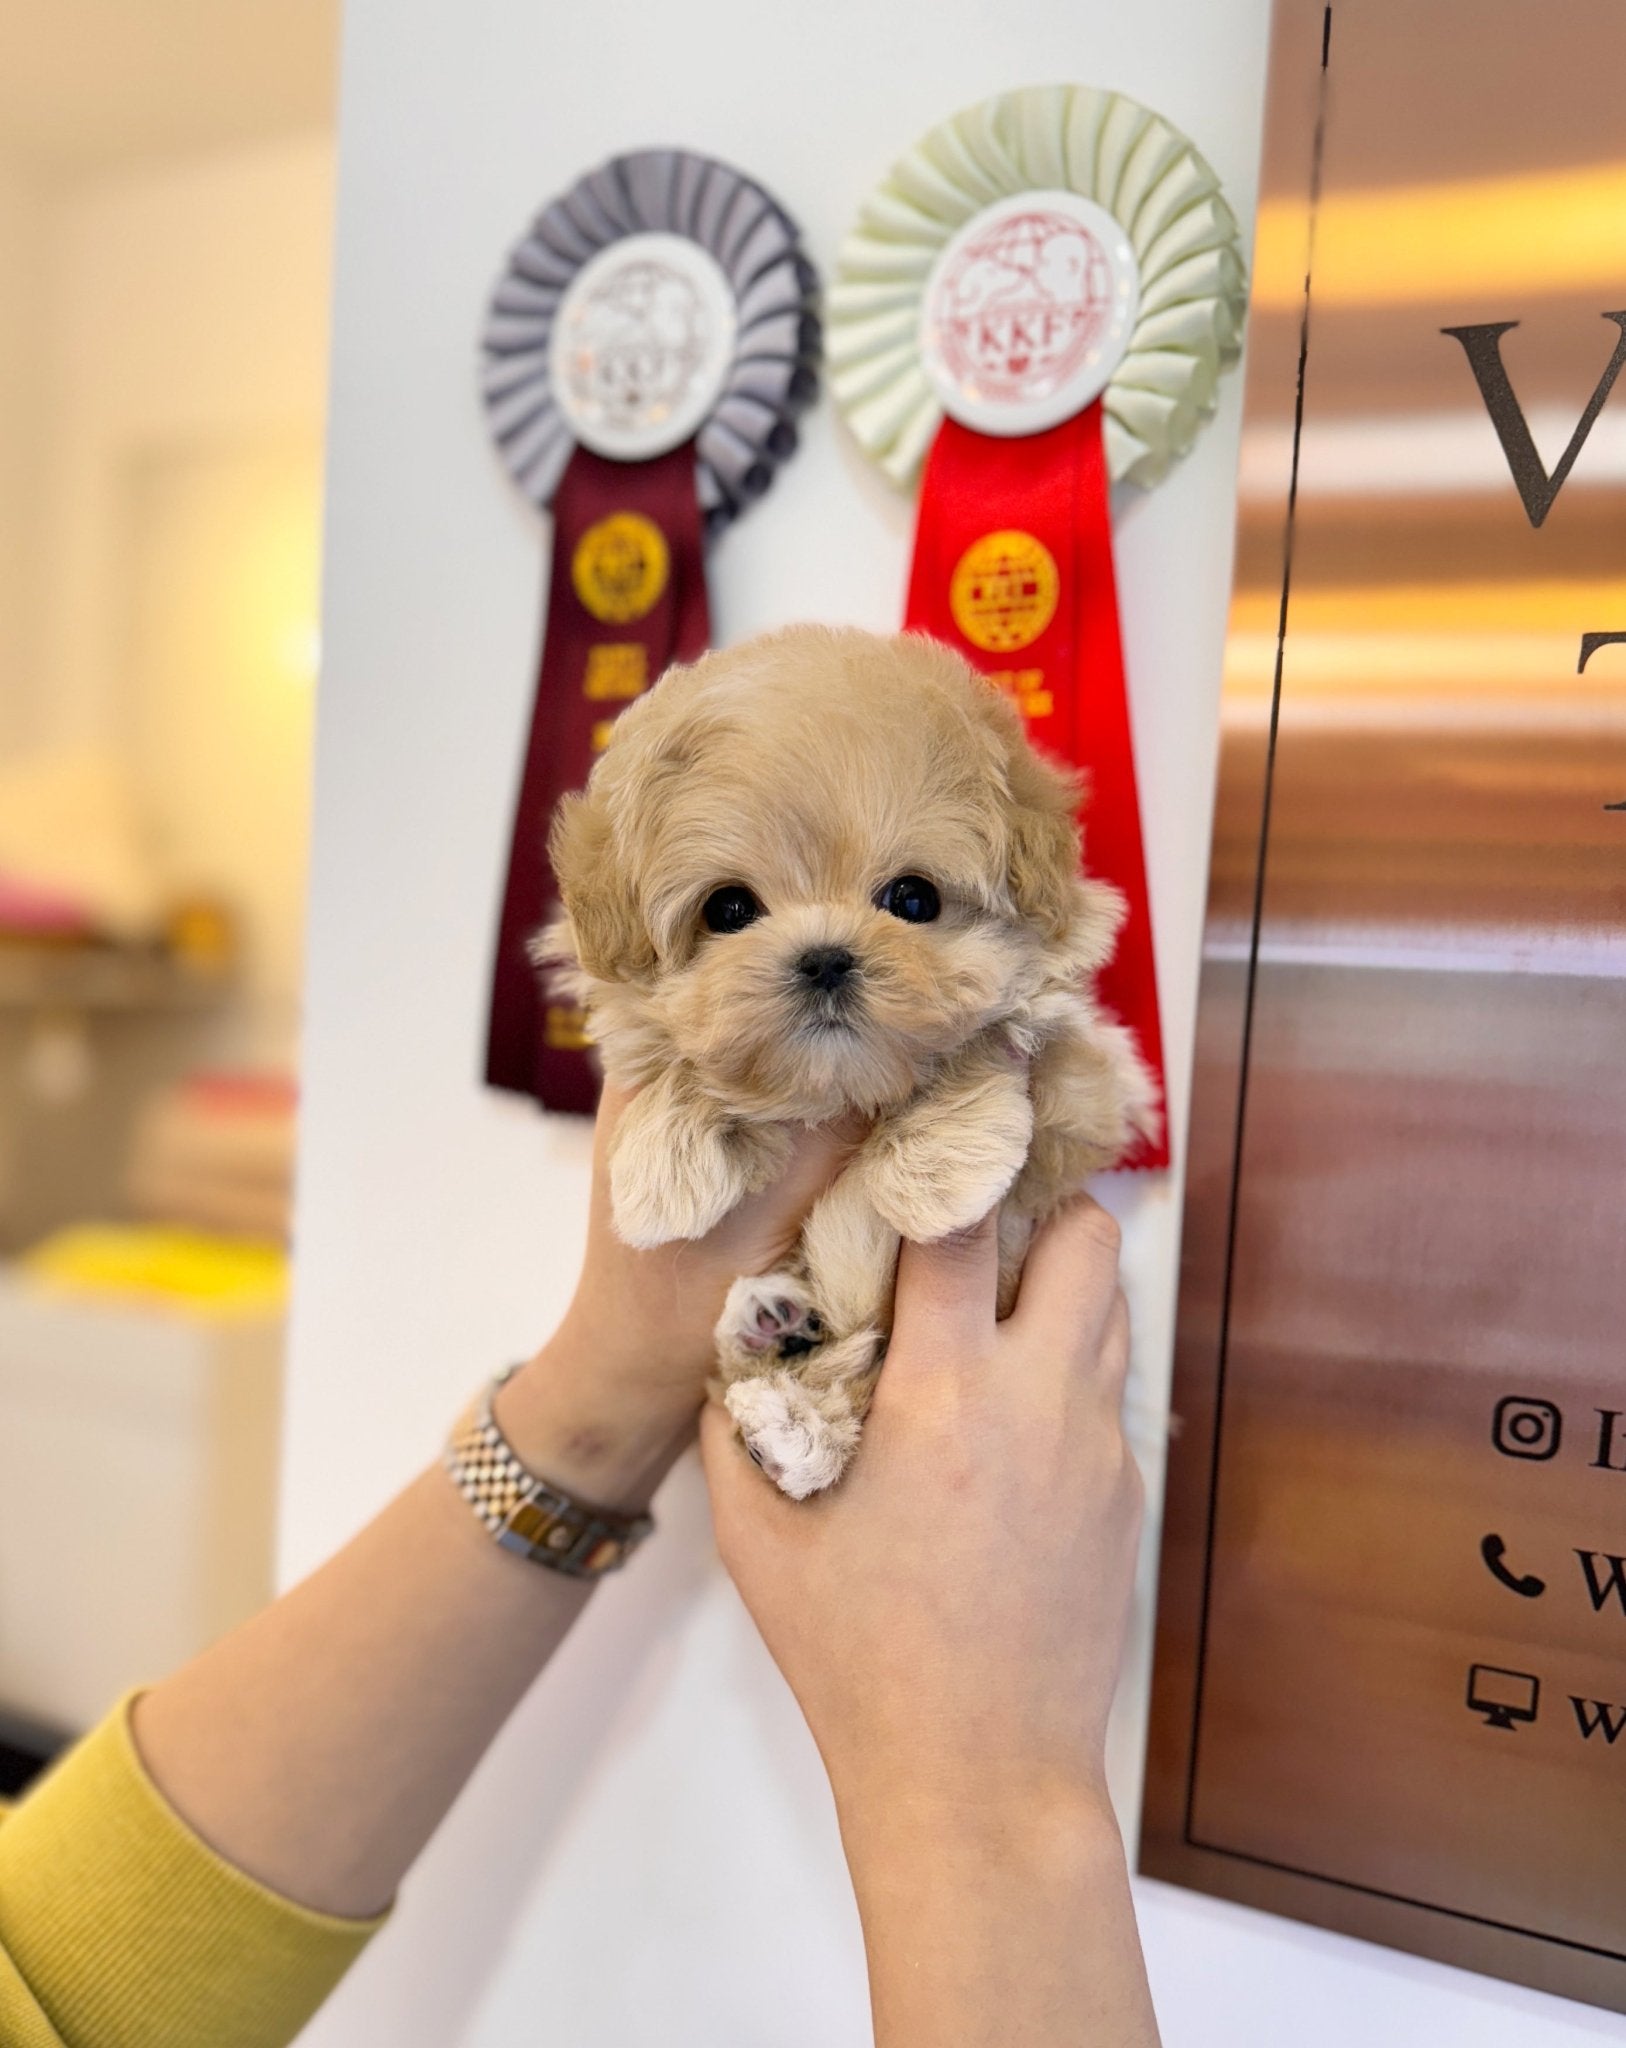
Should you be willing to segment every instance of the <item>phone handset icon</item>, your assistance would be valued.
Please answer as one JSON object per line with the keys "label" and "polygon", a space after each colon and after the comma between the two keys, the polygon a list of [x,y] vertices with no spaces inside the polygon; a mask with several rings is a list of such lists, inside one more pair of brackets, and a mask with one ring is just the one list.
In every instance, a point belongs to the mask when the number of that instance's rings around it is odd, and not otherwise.
{"label": "phone handset icon", "polygon": [[1504,1563],[1506,1546],[1500,1534],[1491,1533],[1482,1538],[1481,1551],[1484,1562],[1495,1579],[1509,1590],[1525,1598],[1540,1597],[1546,1590],[1546,1582],[1536,1575],[1517,1575]]}

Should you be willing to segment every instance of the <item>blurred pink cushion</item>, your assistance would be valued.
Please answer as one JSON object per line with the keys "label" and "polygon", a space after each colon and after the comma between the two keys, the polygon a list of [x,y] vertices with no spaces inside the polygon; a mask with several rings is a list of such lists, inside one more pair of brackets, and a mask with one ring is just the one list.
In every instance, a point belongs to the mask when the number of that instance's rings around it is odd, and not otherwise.
{"label": "blurred pink cushion", "polygon": [[52,934],[77,933],[89,929],[92,922],[83,903],[0,869],[0,930],[28,934]]}

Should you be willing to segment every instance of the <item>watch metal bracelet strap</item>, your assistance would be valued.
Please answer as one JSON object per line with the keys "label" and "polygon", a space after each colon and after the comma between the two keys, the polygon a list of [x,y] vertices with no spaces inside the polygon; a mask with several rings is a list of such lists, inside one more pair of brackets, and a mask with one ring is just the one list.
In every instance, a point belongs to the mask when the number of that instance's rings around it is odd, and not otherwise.
{"label": "watch metal bracelet strap", "polygon": [[583,1503],[533,1474],[519,1460],[493,1416],[493,1397],[518,1366],[510,1366],[495,1378],[451,1433],[442,1460],[451,1478],[500,1547],[575,1578],[595,1578],[621,1566],[655,1526],[648,1515],[630,1516]]}

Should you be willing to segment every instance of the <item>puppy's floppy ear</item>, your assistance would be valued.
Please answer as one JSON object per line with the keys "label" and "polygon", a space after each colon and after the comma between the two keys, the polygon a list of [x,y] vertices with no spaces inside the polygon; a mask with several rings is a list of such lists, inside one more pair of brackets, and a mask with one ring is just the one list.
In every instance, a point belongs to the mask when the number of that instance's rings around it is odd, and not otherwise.
{"label": "puppy's floppy ear", "polygon": [[550,831],[549,856],[572,929],[578,960],[587,973],[605,981],[645,980],[655,967],[655,952],[623,852],[618,847],[604,798],[591,789],[563,796],[556,809]]}
{"label": "puppy's floppy ear", "polygon": [[1009,885],[1020,912],[1053,938],[1063,937],[1076,914],[1081,854],[1077,812],[1081,797],[1079,778],[1037,755],[1019,734],[1009,762],[1012,807],[1009,822]]}
{"label": "puppy's floppy ear", "polygon": [[974,684],[979,717],[996,745],[1007,784],[1006,837],[1007,883],[1019,913],[1053,939],[1065,936],[1077,914],[1081,848],[1077,815],[1081,797],[1080,777],[1032,749],[1015,706],[994,686],[977,676]]}

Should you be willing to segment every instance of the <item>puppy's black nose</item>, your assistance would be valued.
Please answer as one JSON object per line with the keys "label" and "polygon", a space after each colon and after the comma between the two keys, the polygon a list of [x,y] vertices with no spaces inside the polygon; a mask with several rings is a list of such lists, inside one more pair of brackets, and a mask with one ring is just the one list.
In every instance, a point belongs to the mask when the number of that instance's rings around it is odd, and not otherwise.
{"label": "puppy's black nose", "polygon": [[857,963],[855,957],[848,949],[838,946],[822,946],[808,949],[796,960],[796,971],[812,987],[824,992],[832,992],[840,988],[852,973]]}

